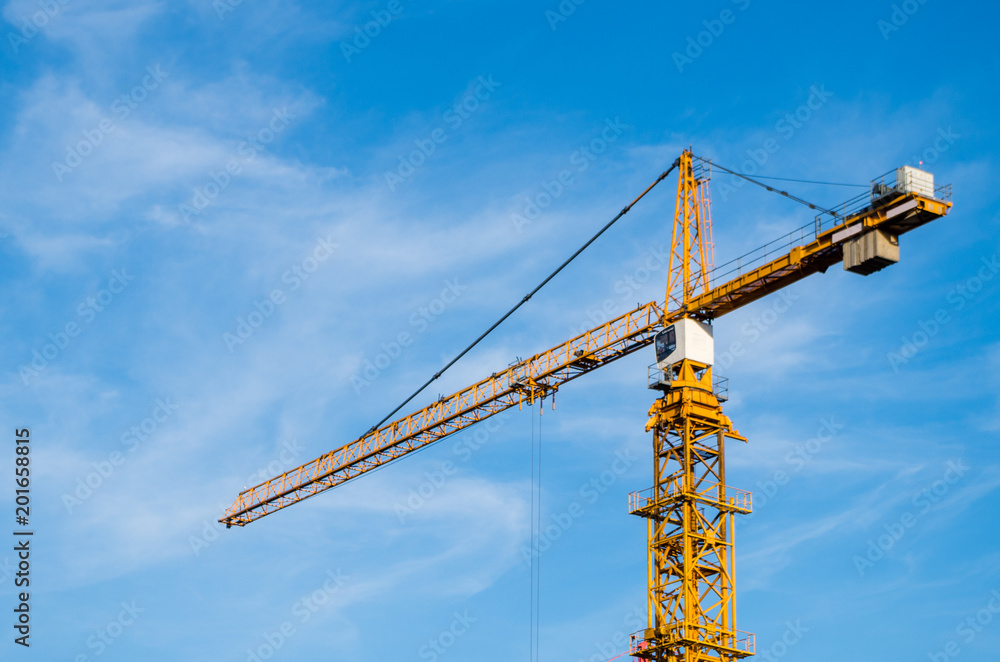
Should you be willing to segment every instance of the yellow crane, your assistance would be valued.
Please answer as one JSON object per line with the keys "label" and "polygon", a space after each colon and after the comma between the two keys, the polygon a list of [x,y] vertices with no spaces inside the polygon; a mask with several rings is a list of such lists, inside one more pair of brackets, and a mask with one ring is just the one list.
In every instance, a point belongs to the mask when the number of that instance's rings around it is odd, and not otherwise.
{"label": "yellow crane", "polygon": [[950,186],[935,186],[932,174],[910,167],[901,167],[872,182],[871,189],[833,210],[824,210],[809,224],[730,263],[713,267],[709,183],[712,166],[743,177],[685,150],[658,182],[675,168],[679,173],[665,301],[653,301],[550,349],[534,355],[411,414],[373,428],[365,435],[297,468],[241,492],[220,521],[230,527],[243,525],[345,482],[512,407],[552,397],[562,384],[652,344],[657,357],[648,374],[650,387],[663,393],[651,406],[645,430],[653,432],[654,482],[652,488],[629,495],[629,512],[648,520],[648,627],[632,635],[629,654],[649,660],[677,662],[727,662],[755,654],[754,635],[736,630],[734,567],[734,515],[752,512],[752,494],[726,485],[725,440],[745,441],[722,410],[725,393],[713,376],[714,349],[711,323],[713,319],[841,262],[845,269],[865,276],[899,261],[898,237],[951,211]]}

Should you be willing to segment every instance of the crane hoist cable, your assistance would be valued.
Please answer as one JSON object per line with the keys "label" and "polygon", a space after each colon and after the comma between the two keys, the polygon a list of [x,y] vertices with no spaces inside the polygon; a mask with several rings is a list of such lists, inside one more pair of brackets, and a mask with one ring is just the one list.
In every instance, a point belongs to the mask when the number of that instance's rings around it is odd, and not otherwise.
{"label": "crane hoist cable", "polygon": [[777,189],[739,172],[725,167],[703,157],[693,156],[704,163],[732,175],[739,177],[765,189],[783,196],[806,206],[813,210],[817,210],[835,217],[840,217],[837,212],[809,202],[780,189]]}
{"label": "crane hoist cable", "polygon": [[538,432],[537,479],[536,481],[537,487],[536,512],[535,519],[537,530],[537,558],[535,562],[534,591],[534,612],[535,662],[539,661],[540,623],[540,581],[541,573],[540,564],[541,558],[542,518],[542,422],[543,402],[539,399]]}
{"label": "crane hoist cable", "polygon": [[441,376],[453,365],[477,345],[527,301],[567,266],[616,222],[657,185],[667,177],[681,163],[679,158],[665,171],[636,198],[626,206],[613,218],[548,276],[491,326],[469,345],[382,419],[371,427],[369,432],[375,431],[433,382]]}
{"label": "crane hoist cable", "polygon": [[530,560],[529,571],[529,662],[534,662],[534,640],[535,578],[536,536],[535,509],[535,424],[534,411],[532,407],[531,424],[531,448],[530,507],[529,556]]}
{"label": "crane hoist cable", "polygon": [[809,180],[768,176],[756,175],[755,179],[764,179],[785,181],[799,183],[803,183],[821,185],[846,187],[869,188],[869,184],[840,183]]}
{"label": "crane hoist cable", "polygon": [[[537,456],[535,441],[535,411],[532,407],[531,426],[531,499],[530,566],[529,653],[529,662],[537,662],[538,658],[539,625],[541,534],[542,530],[541,521],[541,419],[539,415]],[[540,398],[539,409],[543,406]]]}

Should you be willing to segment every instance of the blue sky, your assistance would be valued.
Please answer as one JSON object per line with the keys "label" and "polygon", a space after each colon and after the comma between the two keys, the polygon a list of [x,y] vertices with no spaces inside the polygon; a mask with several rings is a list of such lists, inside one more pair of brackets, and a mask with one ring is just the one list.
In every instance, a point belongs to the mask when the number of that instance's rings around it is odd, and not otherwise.
{"label": "blue sky", "polygon": [[[2,415],[9,438],[0,472],[4,516],[13,519],[13,429],[30,426],[33,442],[32,648],[17,647],[7,624],[2,656],[49,660],[245,660],[276,647],[273,659],[519,659],[528,655],[530,463],[533,414],[515,411],[492,430],[471,429],[389,467],[239,530],[220,531],[214,523],[239,490],[356,438],[504,311],[645,187],[686,147],[738,170],[757,155],[760,175],[861,184],[899,165],[919,163],[955,190],[951,215],[902,238],[900,265],[865,278],[834,268],[716,321],[718,371],[731,379],[726,412],[751,443],[729,448],[729,483],[756,492],[757,511],[738,526],[738,626],[754,633],[763,659],[994,660],[1000,645],[1000,516],[998,281],[996,8],[970,2],[710,3],[439,2],[299,3],[14,0],[3,5],[0,105]],[[642,432],[653,393],[644,387],[651,349],[567,385],[541,421],[545,523],[576,513],[541,556],[540,650],[543,660],[606,660],[644,620],[645,525],[627,514],[627,494],[651,484],[650,436]],[[421,405],[563,340],[637,303],[662,298],[674,183],[670,179],[421,398]],[[813,220],[812,211],[717,174],[713,181],[716,263],[724,262]],[[789,191],[833,206],[862,189],[788,184]],[[14,608],[14,552],[0,548],[0,604]],[[894,531],[875,561],[857,561]]]}

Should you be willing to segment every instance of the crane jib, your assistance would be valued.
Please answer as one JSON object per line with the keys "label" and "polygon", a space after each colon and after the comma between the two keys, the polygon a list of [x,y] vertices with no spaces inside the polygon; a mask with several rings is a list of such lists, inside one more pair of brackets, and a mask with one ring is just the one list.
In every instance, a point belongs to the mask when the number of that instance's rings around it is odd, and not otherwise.
{"label": "crane jib", "polygon": [[544,397],[556,391],[561,384],[651,344],[663,316],[662,310],[656,302],[650,302],[556,347],[518,363],[476,384],[385,426],[300,467],[243,492],[220,521],[228,525],[243,525],[264,515],[342,483],[349,479],[512,407]]}
{"label": "crane jib", "polygon": [[877,230],[894,238],[950,212],[951,201],[912,191],[893,192],[850,214],[833,214],[824,222],[817,221],[748,255],[747,259],[718,266],[709,274],[713,283],[725,277],[725,282],[691,298],[684,307],[667,312],[653,301],[557,346],[513,365],[506,370],[369,433],[306,464],[241,493],[219,522],[240,526],[340,484],[507,409],[552,394],[562,384],[652,343],[657,330],[684,317],[712,320],[815,273],[821,273],[844,258],[844,246]]}

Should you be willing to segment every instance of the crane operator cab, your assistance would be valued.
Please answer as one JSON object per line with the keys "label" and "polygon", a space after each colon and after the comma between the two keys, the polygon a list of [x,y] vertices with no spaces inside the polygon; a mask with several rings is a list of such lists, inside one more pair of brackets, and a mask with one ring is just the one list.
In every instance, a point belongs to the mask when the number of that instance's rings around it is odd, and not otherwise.
{"label": "crane operator cab", "polygon": [[662,390],[669,388],[681,361],[686,359],[711,366],[714,362],[714,349],[713,330],[711,325],[688,318],[684,318],[669,325],[654,336],[654,344],[656,356],[656,363],[650,367],[650,387]]}
{"label": "crane operator cab", "polygon": [[671,325],[658,333],[654,339],[657,365],[668,364],[668,359],[674,352],[676,348],[676,325]]}

